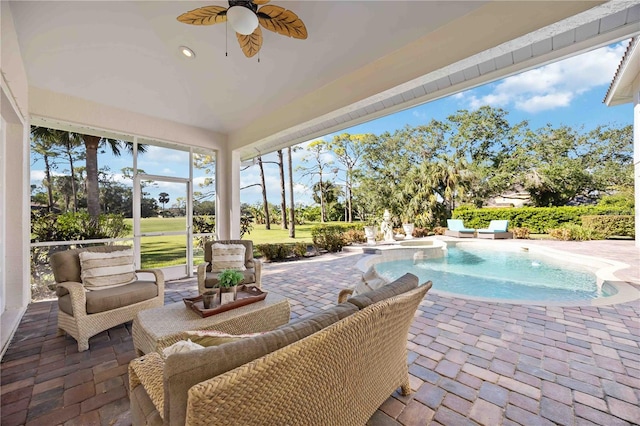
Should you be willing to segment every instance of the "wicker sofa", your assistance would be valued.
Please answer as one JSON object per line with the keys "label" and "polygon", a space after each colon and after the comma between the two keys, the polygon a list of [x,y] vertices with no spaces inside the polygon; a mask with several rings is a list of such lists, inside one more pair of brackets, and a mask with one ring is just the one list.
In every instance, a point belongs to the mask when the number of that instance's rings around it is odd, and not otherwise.
{"label": "wicker sofa", "polygon": [[136,270],[136,274],[145,273],[147,279],[140,279],[118,287],[87,292],[81,281],[81,264],[78,254],[85,251],[103,253],[110,253],[131,248],[126,246],[97,246],[86,248],[66,250],[52,254],[50,258],[50,262],[56,283],[56,294],[58,298],[58,336],[67,333],[77,340],[79,353],[89,348],[89,338],[103,331],[132,320],[139,311],[164,305],[164,276],[160,270]]}
{"label": "wicker sofa", "polygon": [[253,259],[253,242],[250,240],[221,240],[217,241],[209,241],[204,244],[204,259],[205,263],[198,265],[197,270],[198,289],[200,294],[210,290],[218,284],[218,272],[211,272],[212,266],[212,244],[241,244],[245,246],[245,271],[241,271],[244,276],[243,284],[256,285],[259,289],[261,286],[261,262],[257,259]]}
{"label": "wicker sofa", "polygon": [[164,360],[156,351],[133,360],[129,366],[131,410],[133,424],[168,425],[363,425],[386,399],[399,387],[404,395],[410,393],[406,346],[408,331],[418,306],[431,286],[431,282],[418,286],[418,277],[408,274],[384,287],[352,298],[346,302],[263,334],[212,347],[170,355]]}

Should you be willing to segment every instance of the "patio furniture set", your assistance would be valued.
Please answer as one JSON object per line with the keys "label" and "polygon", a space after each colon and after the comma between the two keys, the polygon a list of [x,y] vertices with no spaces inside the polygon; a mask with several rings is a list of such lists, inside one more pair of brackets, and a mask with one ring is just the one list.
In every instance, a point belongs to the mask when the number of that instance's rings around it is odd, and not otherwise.
{"label": "patio furniture set", "polygon": [[[131,413],[133,425],[144,424],[363,424],[399,386],[405,395],[410,393],[406,346],[408,332],[416,309],[431,286],[431,282],[418,286],[418,277],[408,274],[390,284],[370,292],[353,296],[331,308],[289,323],[290,307],[286,296],[271,291],[259,301],[211,315],[180,302],[164,306],[164,280],[161,270],[135,271],[130,247],[110,246],[69,250],[52,255],[51,264],[57,284],[58,304],[58,333],[67,333],[77,340],[79,352],[88,349],[90,337],[113,326],[133,320],[133,342],[138,357],[129,363]],[[201,293],[214,285],[217,243],[247,249],[237,261],[244,264],[243,274],[260,288],[260,262],[253,258],[251,241],[208,242],[205,247],[205,263],[198,268],[198,287]],[[137,273],[151,274],[149,280],[138,279]]]}
{"label": "patio furniture set", "polygon": [[483,239],[513,239],[513,233],[508,230],[508,220],[491,220],[487,228],[481,229],[466,228],[464,225],[463,220],[455,219],[447,219],[447,225],[448,229],[445,231],[445,235],[460,238],[473,238],[475,237]]}

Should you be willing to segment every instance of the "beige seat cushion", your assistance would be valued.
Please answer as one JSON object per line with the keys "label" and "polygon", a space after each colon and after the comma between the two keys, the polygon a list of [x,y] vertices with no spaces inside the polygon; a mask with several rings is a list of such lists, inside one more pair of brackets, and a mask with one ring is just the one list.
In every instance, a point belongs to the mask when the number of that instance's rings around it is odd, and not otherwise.
{"label": "beige seat cushion", "polygon": [[412,274],[408,273],[394,281],[377,289],[348,299],[347,302],[356,305],[359,309],[363,309],[372,304],[380,301],[406,292],[416,288],[418,285],[418,277]]}
{"label": "beige seat cushion", "polygon": [[114,287],[135,281],[136,279],[133,255],[133,250],[129,249],[110,252],[109,253],[101,252],[84,251],[78,254],[80,260],[81,270],[81,277],[83,285],[90,290],[100,290]]}
{"label": "beige seat cushion", "polygon": [[[149,281],[136,281],[136,282],[112,288],[96,291],[90,291],[86,293],[86,304],[87,314],[93,314],[107,311],[141,302],[158,296],[158,287],[155,282]],[[73,315],[72,305],[70,295],[68,294],[58,298],[58,308],[69,315]]]}

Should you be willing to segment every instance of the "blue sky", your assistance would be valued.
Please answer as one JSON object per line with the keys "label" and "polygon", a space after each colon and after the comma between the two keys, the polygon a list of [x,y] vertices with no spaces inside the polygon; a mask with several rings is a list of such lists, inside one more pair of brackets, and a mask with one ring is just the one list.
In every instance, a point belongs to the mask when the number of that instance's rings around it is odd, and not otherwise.
{"label": "blue sky", "polygon": [[[535,69],[489,84],[384,117],[341,131],[353,134],[366,133],[380,134],[386,131],[392,132],[407,125],[414,126],[428,123],[432,119],[442,120],[461,109],[475,109],[485,105],[500,107],[509,112],[508,118],[512,124],[528,119],[531,129],[542,127],[548,123],[557,126],[563,124],[576,128],[582,127],[587,131],[601,124],[627,125],[633,123],[633,112],[631,104],[607,108],[602,102],[628,42],[624,41]],[[149,151],[140,157],[138,166],[151,174],[188,177],[186,153],[151,146]],[[279,205],[279,172],[276,165],[265,164],[266,183],[269,202]],[[107,153],[99,154],[99,167],[109,166],[116,180],[122,180],[121,169],[132,165],[130,156],[115,158]],[[311,204],[310,178],[302,176],[302,172],[298,171],[294,173],[294,191],[296,203]],[[185,196],[184,185],[162,182],[146,190],[155,198],[161,192],[167,192],[171,196],[167,208],[176,202],[176,198]],[[262,201],[260,187],[254,186],[241,191],[241,201],[252,204]],[[247,186],[259,182],[259,171],[257,165],[241,172],[241,186]],[[44,174],[42,161],[32,161],[31,184],[41,184]],[[294,154],[294,169],[300,165],[307,152],[303,149]],[[194,169],[195,191],[199,190],[197,184],[204,180],[205,173]],[[263,157],[263,161],[275,161],[277,156],[273,153]],[[62,162],[57,170],[63,171],[66,165]],[[330,140],[335,134],[331,134],[323,137]]]}

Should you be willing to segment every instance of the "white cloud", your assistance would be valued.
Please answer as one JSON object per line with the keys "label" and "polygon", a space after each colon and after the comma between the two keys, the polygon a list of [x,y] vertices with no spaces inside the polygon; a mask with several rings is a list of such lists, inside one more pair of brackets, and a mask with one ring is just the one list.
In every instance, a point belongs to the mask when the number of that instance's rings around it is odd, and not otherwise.
{"label": "white cloud", "polygon": [[[417,110],[413,110],[412,113],[413,116],[419,119],[423,120],[428,118],[428,114],[424,112]],[[453,95],[455,96],[459,95],[458,93],[457,95]]]}
{"label": "white cloud", "polygon": [[[31,170],[30,173],[30,182],[34,184],[40,184],[44,181],[45,177],[45,170]],[[51,169],[50,173],[52,177],[55,176],[63,176],[66,174],[52,170]]]}
{"label": "white cloud", "polygon": [[476,109],[485,105],[497,107],[505,107],[512,106],[517,109],[532,113],[569,106],[571,102],[579,95],[599,86],[607,85],[612,79],[626,46],[619,43],[613,46],[608,46],[576,56],[507,78],[493,86],[491,92],[482,96],[477,95],[479,89],[459,93],[453,97],[467,104],[470,109]]}
{"label": "white cloud", "polygon": [[545,110],[554,109],[560,107],[565,107],[569,105],[574,96],[571,92],[563,92],[561,93],[557,93],[540,96],[534,96],[528,99],[521,101],[516,101],[515,104],[516,108],[527,112],[534,113]]}

